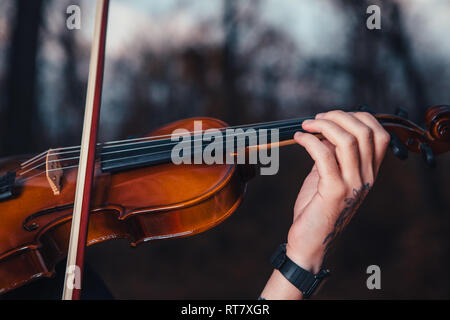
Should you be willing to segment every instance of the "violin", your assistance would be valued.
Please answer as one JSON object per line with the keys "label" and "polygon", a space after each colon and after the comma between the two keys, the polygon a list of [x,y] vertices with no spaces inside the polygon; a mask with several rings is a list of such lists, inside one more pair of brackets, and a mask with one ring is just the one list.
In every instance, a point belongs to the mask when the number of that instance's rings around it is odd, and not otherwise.
{"label": "violin", "polygon": [[[185,129],[195,137],[199,134],[195,129],[195,121],[202,121],[202,130],[216,129],[226,135],[227,123],[211,118],[191,118],[165,125],[142,138],[97,144],[94,166],[94,181],[92,191],[86,246],[90,246],[107,240],[127,238],[132,247],[149,241],[190,236],[211,229],[235,212],[242,200],[249,180],[255,175],[255,164],[172,164],[170,155],[175,143],[169,138],[175,129]],[[48,150],[31,158],[17,157],[0,160],[0,212],[2,216],[0,227],[0,293],[4,293],[40,278],[53,276],[56,264],[67,256],[80,152],[80,147],[66,147]],[[421,154],[429,165],[435,165],[435,155],[450,151],[450,106],[435,106],[427,110],[425,117],[426,130],[399,114],[373,114],[391,135],[391,148],[394,154],[404,160],[410,152]],[[303,131],[302,122],[310,118],[268,122],[231,128],[238,129],[279,130],[279,143],[263,145],[246,140],[242,150],[235,147],[233,154],[248,152],[261,147],[275,148],[294,143],[293,136],[296,131]],[[208,143],[202,142],[204,148]]]}

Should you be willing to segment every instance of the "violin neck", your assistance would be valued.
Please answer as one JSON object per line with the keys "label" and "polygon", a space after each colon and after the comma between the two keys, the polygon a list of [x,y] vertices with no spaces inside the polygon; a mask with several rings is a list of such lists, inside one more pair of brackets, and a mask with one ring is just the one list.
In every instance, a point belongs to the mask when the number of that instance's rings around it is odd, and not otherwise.
{"label": "violin neck", "polygon": [[[190,155],[194,157],[197,153],[202,153],[208,145],[220,149],[229,154],[236,154],[247,148],[261,146],[268,147],[279,146],[291,143],[295,132],[302,131],[302,121],[312,118],[303,118],[301,119],[296,119],[276,121],[220,129],[211,137],[206,133],[201,130],[194,130],[194,134],[190,135],[189,139],[191,143],[190,151]],[[160,139],[112,146],[106,145],[101,149],[101,167],[103,172],[113,172],[171,162],[172,158],[172,150],[179,142],[170,138]],[[179,139],[185,141],[187,136]],[[221,139],[216,136],[221,134]]]}

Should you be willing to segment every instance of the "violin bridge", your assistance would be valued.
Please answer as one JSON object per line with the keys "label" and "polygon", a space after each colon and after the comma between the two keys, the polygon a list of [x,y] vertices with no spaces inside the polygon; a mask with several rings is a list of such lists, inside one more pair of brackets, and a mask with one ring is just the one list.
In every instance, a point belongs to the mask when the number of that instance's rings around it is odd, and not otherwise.
{"label": "violin bridge", "polygon": [[54,195],[59,195],[61,190],[63,171],[59,159],[57,155],[51,148],[47,153],[46,160],[46,176],[50,186]]}

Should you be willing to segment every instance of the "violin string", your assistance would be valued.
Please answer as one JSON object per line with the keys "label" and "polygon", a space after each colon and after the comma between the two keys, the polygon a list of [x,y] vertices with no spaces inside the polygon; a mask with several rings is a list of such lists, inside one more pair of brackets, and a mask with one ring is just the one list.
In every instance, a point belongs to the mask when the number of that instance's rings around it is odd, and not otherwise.
{"label": "violin string", "polygon": [[[38,161],[46,159],[46,154],[51,151],[62,150],[79,149],[79,147],[63,147],[65,148],[54,149],[50,149],[49,151],[41,153],[40,160],[39,155],[29,160],[22,164],[23,166],[16,171],[22,171],[21,175],[27,174],[26,173],[42,166],[46,163],[45,161],[40,163]],[[162,139],[156,139],[163,137],[172,137],[174,134],[166,135],[162,135],[136,139],[124,140],[120,140],[122,141],[141,140],[146,139],[146,141],[130,143],[116,144],[119,142],[108,142],[104,144],[98,144],[98,146],[102,146],[102,150],[103,149],[114,147],[121,147],[136,144],[143,144]],[[306,118],[300,118],[296,119],[284,120],[258,123],[261,125],[269,126],[268,125],[277,123],[279,124],[290,123],[294,121],[302,121]],[[243,128],[254,127],[259,124],[252,124],[251,125],[228,127],[222,128],[217,128],[218,131],[222,132],[232,128]],[[78,150],[73,150],[73,151],[55,152],[51,154],[55,156],[65,154],[78,153]],[[189,131],[176,136],[184,136],[189,135],[193,133],[203,133],[207,130],[199,130],[195,131]],[[69,158],[64,158],[55,160],[55,161],[60,161],[69,160]],[[37,161],[39,164],[31,168],[28,168]],[[121,152],[128,151],[130,150],[119,150],[114,152]],[[162,145],[158,145],[154,147],[158,147]]]}
{"label": "violin string", "polygon": [[50,172],[65,169],[77,168],[79,167],[77,163],[76,165],[68,166],[55,169],[53,169],[46,171],[45,170],[38,173],[30,177],[22,177],[20,181],[22,183],[34,178],[38,176],[47,172]]}
{"label": "violin string", "polygon": [[31,162],[35,162],[37,158],[42,156],[46,154],[48,152],[46,151],[43,152],[28,160],[22,163],[21,162],[21,166],[27,165],[27,164]]}
{"label": "violin string", "polygon": [[[103,144],[99,143],[98,146],[103,146],[103,148],[120,147],[140,143],[145,143],[150,142],[155,140],[159,140],[159,138],[170,137],[174,134],[168,134],[164,135],[125,140],[121,140],[112,142],[108,142]],[[73,147],[67,147],[56,149],[51,149],[42,153],[39,155],[21,164],[21,168],[22,170],[36,162],[43,159],[49,151],[54,151],[74,149],[79,149],[78,145]],[[220,131],[225,131],[232,128],[244,128],[258,125],[259,124],[263,124],[267,125],[277,123],[277,122],[281,123],[289,121],[305,120],[303,117],[298,119],[284,120],[279,121],[263,122],[257,124],[253,124],[242,126],[227,127],[221,128],[216,129]],[[201,130],[199,131],[191,131],[183,133],[177,136],[181,136],[204,132],[207,130]],[[70,153],[75,153],[79,150],[72,150],[74,151],[69,151],[52,153],[52,155],[58,155]],[[119,144],[117,143],[124,142],[135,141],[138,140],[147,140],[145,141],[129,143]]]}
{"label": "violin string", "polygon": [[[49,151],[58,150],[78,149],[80,149],[80,147],[78,146],[73,146],[71,147],[66,147],[54,149],[50,149],[43,152],[33,158],[21,163],[21,167],[22,169],[43,158],[45,158]],[[59,153],[53,153],[53,155],[57,155],[67,153],[77,152],[78,150],[74,151],[67,151]]]}
{"label": "violin string", "polygon": [[[38,173],[30,177],[24,178],[20,182],[25,182],[33,178],[42,174],[59,170],[66,169],[77,168],[78,164],[75,165],[59,167],[61,168],[52,169],[47,171],[46,170],[42,170]],[[129,156],[121,158],[102,161],[104,163],[112,161],[116,161],[121,160],[133,158],[139,156],[143,156],[141,155],[135,155],[133,156]],[[161,150],[163,151],[151,152],[143,155],[154,155],[168,152],[170,150]],[[241,140],[243,139],[237,139],[237,141]],[[216,143],[217,142],[212,142],[212,144]],[[221,145],[223,146],[223,142]]]}
{"label": "violin string", "polygon": [[[173,136],[173,132],[172,134],[168,134],[155,136],[145,137],[130,139],[120,140],[96,144],[99,147],[105,148],[120,147],[140,143],[145,143],[157,140],[161,138],[169,137]],[[73,146],[71,147],[67,147],[52,149],[45,151],[30,159],[22,163],[20,170],[25,168],[33,163],[43,159],[47,156],[48,151],[55,151],[75,149],[76,150],[70,151],[52,153],[52,155],[57,155],[71,153],[75,153],[79,151],[80,147],[78,146]],[[231,126],[219,128],[211,128],[221,131],[225,131],[228,129],[244,128],[253,127],[260,125],[268,125],[277,123],[282,124],[294,121],[298,121],[301,122],[307,119],[312,119],[313,117],[306,117],[302,118],[297,118],[286,120],[278,120],[266,122],[262,122],[251,124],[245,125]],[[198,131],[189,131],[177,136],[181,136],[204,132],[207,130],[202,130]],[[379,121],[384,119],[380,118]],[[126,142],[122,144],[122,142]]]}
{"label": "violin string", "polygon": [[[30,177],[23,177],[21,182],[24,182],[46,172],[50,172],[59,170],[64,169],[75,168],[79,165],[73,165],[71,166],[64,166],[59,168],[48,170],[49,171],[44,170]],[[103,162],[107,162],[114,161],[123,160],[137,157],[138,156],[152,155],[164,153],[169,151],[170,149],[166,150],[152,152],[142,155],[127,156],[127,157],[105,160]],[[172,143],[168,143],[160,145],[144,147],[139,149],[158,147],[178,144],[180,142],[174,142]],[[71,160],[79,159],[79,157],[74,157],[70,158],[66,158],[48,161],[51,162],[59,162]],[[245,137],[241,138],[238,138],[238,135],[246,135],[246,133],[238,133],[240,134],[235,134],[236,138],[236,142],[241,141],[245,139]],[[279,128],[293,128],[299,125],[295,125],[285,126]],[[27,173],[45,164],[45,162],[31,170],[27,170]],[[191,142],[199,141],[203,141],[203,139],[195,139]],[[220,144],[217,142],[212,142],[212,144]],[[223,149],[223,141],[220,145],[221,145]],[[22,176],[26,173],[22,173],[21,176]],[[203,148],[203,143],[202,146]],[[128,151],[130,150],[125,150]]]}
{"label": "violin string", "polygon": [[[172,142],[160,144],[152,146],[145,146],[140,148],[136,148],[120,150],[115,151],[103,152],[100,154],[103,155],[114,154],[124,152],[135,151],[154,148],[157,147],[161,147],[171,145],[175,145],[179,143],[179,141],[170,141]],[[242,133],[237,133],[225,135],[225,139],[229,137],[237,137],[240,135],[244,135],[248,134],[244,132]],[[289,125],[277,127],[276,129],[283,129],[295,127],[300,125],[301,124],[297,124],[293,125]],[[196,139],[192,140],[192,142],[201,141],[203,141],[203,138],[199,138],[201,139]],[[182,135],[177,135],[177,137],[181,136]],[[164,138],[160,140],[164,141]]]}
{"label": "violin string", "polygon": [[[168,143],[160,144],[152,146],[146,146],[146,147],[123,150],[108,152],[105,154],[111,154],[115,153],[140,150],[166,146],[179,144],[177,143],[180,143],[176,141]],[[52,160],[48,161],[48,163],[60,162],[64,161],[75,160],[79,158],[80,157],[68,157],[70,158],[65,158]],[[36,166],[21,173],[19,174],[21,175],[25,175],[25,174],[34,170],[46,164],[47,162],[46,162],[36,165]],[[240,135],[245,135],[246,133],[236,133],[232,135],[227,135],[226,137],[234,136],[238,137]],[[294,125],[279,127],[279,129],[283,129],[298,126],[298,124]],[[120,158],[122,160],[124,159],[136,157],[137,156],[131,156]],[[201,141],[204,139],[195,139],[191,141],[193,142],[197,141]],[[110,160],[103,161],[105,162],[117,160],[119,159],[112,159]],[[237,139],[237,141],[238,141],[243,139]],[[166,150],[162,151],[166,153]],[[152,155],[152,153],[149,154]],[[104,154],[103,152],[102,155]]]}
{"label": "violin string", "polygon": [[[144,143],[149,142],[163,138],[168,137],[172,137],[174,134],[167,134],[155,136],[115,141],[103,143],[98,143],[97,146],[103,146],[103,148],[120,147],[138,143]],[[67,147],[52,149],[45,151],[30,159],[22,163],[21,164],[21,169],[24,169],[29,166],[36,162],[45,158],[49,151],[57,151],[75,149],[77,149],[72,151],[58,152],[51,153],[52,155],[56,155],[79,152],[80,146],[73,146],[71,147]],[[231,126],[220,128],[214,128],[220,131],[225,131],[229,129],[243,128],[254,127],[260,125],[268,125],[277,123],[281,124],[294,121],[301,121],[307,118],[295,118],[297,119],[283,120],[279,120],[267,122],[263,122],[252,124],[237,126]],[[199,130],[197,131],[189,131],[176,136],[188,135],[205,132],[207,130]]]}
{"label": "violin string", "polygon": [[[48,163],[60,162],[63,161],[75,160],[79,159],[79,156],[75,156],[77,157],[73,157],[58,159],[48,161]],[[19,175],[25,175],[25,174],[34,170],[46,164],[47,164],[47,162],[44,162],[31,168],[26,170],[26,171],[20,173]]]}

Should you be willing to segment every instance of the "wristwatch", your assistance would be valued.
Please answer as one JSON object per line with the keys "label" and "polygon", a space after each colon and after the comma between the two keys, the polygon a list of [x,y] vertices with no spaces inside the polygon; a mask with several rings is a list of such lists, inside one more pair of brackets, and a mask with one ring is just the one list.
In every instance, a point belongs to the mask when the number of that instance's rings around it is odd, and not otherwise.
{"label": "wristwatch", "polygon": [[299,266],[286,256],[286,243],[281,244],[277,250],[271,258],[271,264],[282,273],[285,278],[303,293],[303,297],[306,298],[310,297],[321,282],[324,278],[328,276],[330,272],[326,269],[321,269],[318,274],[315,275]]}

